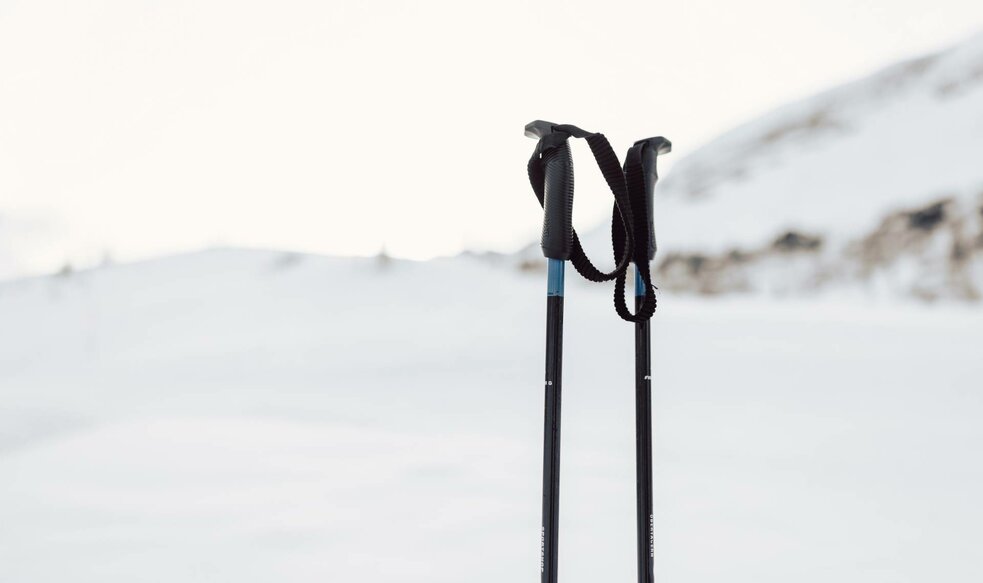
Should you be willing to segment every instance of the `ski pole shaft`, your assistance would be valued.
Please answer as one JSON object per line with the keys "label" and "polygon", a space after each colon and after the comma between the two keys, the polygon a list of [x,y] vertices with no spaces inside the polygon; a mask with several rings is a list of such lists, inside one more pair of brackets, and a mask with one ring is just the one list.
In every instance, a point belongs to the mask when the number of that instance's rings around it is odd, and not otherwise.
{"label": "ski pole shaft", "polygon": [[543,480],[541,548],[541,583],[557,583],[558,545],[558,523],[559,499],[562,360],[563,304],[565,261],[556,259],[548,259],[547,324],[546,353]]}
{"label": "ski pole shaft", "polygon": [[[653,493],[652,410],[651,365],[651,333],[650,320],[635,323],[636,453],[637,543],[637,571],[638,583],[654,583],[654,526]],[[655,256],[657,249],[654,227],[654,188],[657,181],[657,157],[671,151],[671,143],[661,136],[637,141],[633,147],[640,147],[640,158],[644,179],[644,208],[640,204],[637,210],[643,212],[646,225],[648,246],[636,255],[636,261],[644,261],[647,268]],[[636,262],[635,275],[635,299],[636,311],[640,310],[646,296],[646,285]]]}
{"label": "ski pole shaft", "polygon": [[[635,324],[635,401],[636,423],[636,488],[637,510],[637,565],[638,583],[654,583],[654,527],[653,504],[651,390],[651,338],[650,319]],[[636,309],[640,308],[645,296],[645,285],[636,268],[635,279],[635,297]]]}
{"label": "ski pole shaft", "polygon": [[569,133],[560,130],[550,122],[536,121],[526,125],[525,135],[539,140],[533,161],[541,164],[543,183],[543,200],[544,218],[541,243],[543,254],[548,260],[544,436],[542,521],[541,530],[541,583],[557,583],[558,551],[561,403],[563,306],[565,261],[570,258],[573,240],[572,212],[573,200],[573,162],[568,142]]}

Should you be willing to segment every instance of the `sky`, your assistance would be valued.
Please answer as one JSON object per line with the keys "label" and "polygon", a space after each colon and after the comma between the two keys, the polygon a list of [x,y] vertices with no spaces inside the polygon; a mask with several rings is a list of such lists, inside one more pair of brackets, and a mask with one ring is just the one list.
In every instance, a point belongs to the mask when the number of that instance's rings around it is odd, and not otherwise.
{"label": "sky", "polygon": [[[525,162],[535,144],[521,135],[524,123],[539,118],[604,132],[622,153],[635,139],[663,134],[675,144],[664,168],[723,131],[783,103],[863,75],[893,61],[945,47],[983,29],[983,2],[948,0],[927,3],[902,0],[798,2],[779,0],[656,2],[500,2],[228,1],[133,1],[3,0],[0,4],[0,278],[22,275],[219,246],[278,248],[337,255],[373,255],[384,249],[393,256],[422,259],[468,249],[510,251],[537,239],[541,216],[525,177]],[[611,201],[584,144],[574,144],[578,188],[574,223],[583,231],[608,215]]]}

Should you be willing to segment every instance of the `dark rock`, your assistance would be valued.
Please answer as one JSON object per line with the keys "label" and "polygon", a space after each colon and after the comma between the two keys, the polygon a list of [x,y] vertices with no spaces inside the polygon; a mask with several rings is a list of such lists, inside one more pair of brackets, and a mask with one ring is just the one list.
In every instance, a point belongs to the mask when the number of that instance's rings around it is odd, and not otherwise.
{"label": "dark rock", "polygon": [[686,258],[686,264],[690,271],[693,275],[697,275],[706,264],[707,260],[706,256],[698,255],[692,255]]}
{"label": "dark rock", "polygon": [[952,261],[957,262],[963,261],[968,258],[969,254],[969,250],[958,240],[953,242],[951,250],[950,257]]}
{"label": "dark rock", "polygon": [[526,272],[542,272],[546,271],[546,262],[538,259],[527,259],[520,262],[518,266],[519,271]]}
{"label": "dark rock", "polygon": [[908,213],[908,223],[911,228],[927,231],[931,231],[941,223],[945,218],[945,202],[938,202],[921,209]]}
{"label": "dark rock", "polygon": [[802,251],[809,251],[818,250],[822,245],[822,238],[818,236],[812,236],[792,231],[789,231],[777,238],[772,245],[775,249],[783,252]]}

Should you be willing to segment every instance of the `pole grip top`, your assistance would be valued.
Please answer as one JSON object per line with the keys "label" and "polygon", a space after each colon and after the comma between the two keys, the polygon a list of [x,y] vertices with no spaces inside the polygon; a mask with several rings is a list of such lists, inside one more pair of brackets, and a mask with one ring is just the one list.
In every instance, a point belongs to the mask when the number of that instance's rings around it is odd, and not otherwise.
{"label": "pole grip top", "polygon": [[663,137],[652,137],[635,142],[632,148],[640,148],[641,163],[644,177],[647,225],[649,237],[648,256],[650,261],[654,259],[657,249],[654,227],[654,190],[658,179],[657,168],[657,159],[659,155],[671,152],[671,142]]}
{"label": "pole grip top", "polygon": [[541,243],[544,256],[551,259],[565,260],[570,259],[573,243],[572,213],[574,189],[573,163],[570,148],[567,141],[571,134],[560,126],[547,121],[537,120],[525,125],[525,136],[539,140],[534,157],[538,156],[543,178],[543,200],[544,216]]}
{"label": "pole grip top", "polygon": [[552,133],[553,127],[557,124],[541,120],[536,120],[526,124],[524,133],[526,137],[537,139],[541,139],[546,136]]}

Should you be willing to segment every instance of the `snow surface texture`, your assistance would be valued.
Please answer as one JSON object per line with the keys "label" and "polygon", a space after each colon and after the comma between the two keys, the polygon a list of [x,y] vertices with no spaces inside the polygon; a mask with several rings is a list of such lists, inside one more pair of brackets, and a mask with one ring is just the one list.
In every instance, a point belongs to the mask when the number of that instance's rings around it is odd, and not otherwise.
{"label": "snow surface texture", "polygon": [[[705,294],[767,292],[771,295],[809,295],[835,288],[838,293],[977,301],[983,290],[983,34],[949,50],[889,67],[871,76],[784,107],[733,130],[679,161],[657,186],[656,229],[661,248],[658,283],[666,289]],[[609,253],[607,226],[586,236],[587,247]],[[921,214],[939,211],[934,221],[919,220]],[[877,253],[875,248],[895,248],[891,254]]]}
{"label": "snow surface texture", "polygon": [[[545,281],[468,257],[423,263],[337,259],[258,251],[217,250],[137,264],[0,284],[0,581],[7,583],[79,583],[332,581],[445,583],[536,581],[538,572]],[[974,582],[983,579],[983,505],[982,426],[983,312],[967,307],[870,306],[850,303],[683,299],[666,293],[654,322],[657,570],[662,583]],[[567,294],[560,572],[564,582],[630,581],[635,577],[632,328],[614,317],[607,286],[586,287],[570,274]]]}

